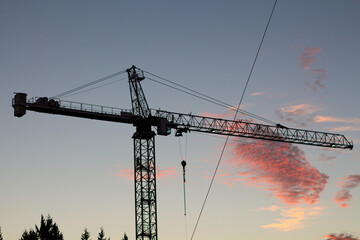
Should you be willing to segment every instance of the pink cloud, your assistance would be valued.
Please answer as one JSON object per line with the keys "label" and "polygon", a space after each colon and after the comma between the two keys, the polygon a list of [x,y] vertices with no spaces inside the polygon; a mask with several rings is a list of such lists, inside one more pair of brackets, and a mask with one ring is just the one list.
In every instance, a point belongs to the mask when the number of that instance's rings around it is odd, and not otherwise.
{"label": "pink cloud", "polygon": [[322,174],[307,161],[303,152],[298,147],[288,143],[272,142],[265,144],[262,141],[253,139],[254,140],[242,140],[234,142],[230,144],[233,152],[233,157],[224,163],[232,169],[236,169],[242,173],[244,168],[249,175],[239,177],[245,184],[258,187],[270,192],[281,201],[287,204],[297,204],[301,202],[312,204],[318,201],[320,194],[323,190],[327,182],[328,175]]}
{"label": "pink cloud", "polygon": [[323,81],[327,79],[326,70],[322,69],[316,69],[318,70],[314,70],[308,71],[315,76],[315,79],[313,83],[307,83],[307,85],[311,90],[315,91],[319,88],[325,88]]}
{"label": "pink cloud", "polygon": [[328,156],[324,153],[321,153],[319,158],[320,160],[320,161],[324,162],[328,162],[332,160],[336,159],[336,156]]}
{"label": "pink cloud", "polygon": [[334,131],[341,132],[348,131],[360,131],[360,127],[352,126],[341,126],[339,127],[334,127],[329,130]]}
{"label": "pink cloud", "polygon": [[[162,170],[157,167],[156,168],[156,179],[172,179],[180,173],[175,170],[179,167],[174,166],[174,167],[169,168]],[[130,180],[134,180],[134,170],[132,169],[121,169],[120,171],[116,172],[115,176]]]}
{"label": "pink cloud", "polygon": [[306,123],[311,122],[317,112],[321,110],[318,106],[309,104],[299,104],[297,105],[290,106],[286,107],[283,107],[276,111],[275,113],[281,120],[286,122],[287,123],[299,125],[299,126],[304,127],[306,126]]}
{"label": "pink cloud", "polygon": [[328,238],[325,240],[360,240],[359,238],[346,233],[343,233],[339,234],[332,234],[324,235],[322,236]]}
{"label": "pink cloud", "polygon": [[330,116],[326,116],[318,115],[314,117],[314,121],[317,122],[338,122],[349,123],[360,124],[360,118],[342,118]]}
{"label": "pink cloud", "polygon": [[304,50],[305,52],[299,56],[300,63],[302,68],[306,70],[309,70],[311,65],[313,65],[316,61],[316,57],[314,56],[322,50],[322,48],[305,48]]}
{"label": "pink cloud", "polygon": [[120,171],[116,172],[115,176],[116,176],[130,180],[134,180],[134,171],[131,169],[121,169]]}
{"label": "pink cloud", "polygon": [[216,114],[207,112],[203,112],[199,115],[204,117],[219,118],[224,119],[225,117],[225,119],[229,118],[233,118],[234,114],[234,111],[231,109],[229,109],[225,112],[227,113],[221,114]]}
{"label": "pink cloud", "polygon": [[262,92],[256,92],[249,94],[252,96],[256,96],[263,95],[266,93]]}
{"label": "pink cloud", "polygon": [[157,168],[156,167],[157,175],[157,179],[167,179],[171,178],[172,179],[177,175],[179,175],[179,172],[176,171],[177,167],[175,166],[167,169],[161,170]]}
{"label": "pink cloud", "polygon": [[317,112],[322,109],[314,105],[306,104],[298,104],[300,105],[295,105],[287,107],[284,107],[280,109],[282,112],[293,115],[300,116],[306,116]]}
{"label": "pink cloud", "polygon": [[319,48],[304,48],[304,53],[299,56],[300,63],[301,67],[312,75],[314,76],[315,80],[311,83],[306,83],[307,86],[313,91],[317,91],[317,89],[326,87],[325,86],[323,82],[323,81],[327,79],[327,74],[326,76],[327,71],[323,69],[310,69],[312,65],[316,62],[316,55],[323,49]]}
{"label": "pink cloud", "polygon": [[349,207],[349,204],[345,203],[348,202],[352,199],[352,194],[351,196],[350,190],[360,186],[360,175],[350,175],[348,176],[340,179],[343,179],[337,183],[341,186],[341,190],[338,191],[333,199],[334,202],[338,203],[340,207],[344,208],[345,207]]}

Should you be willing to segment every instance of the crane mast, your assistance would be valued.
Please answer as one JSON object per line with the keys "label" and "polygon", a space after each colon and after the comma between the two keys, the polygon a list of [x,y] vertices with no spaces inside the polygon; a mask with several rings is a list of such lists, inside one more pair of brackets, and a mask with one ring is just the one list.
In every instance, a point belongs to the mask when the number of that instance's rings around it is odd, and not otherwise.
{"label": "crane mast", "polygon": [[[136,240],[158,240],[157,215],[156,181],[155,140],[155,135],[167,136],[171,133],[171,129],[175,129],[175,136],[180,136],[185,132],[193,131],[213,134],[226,135],[274,141],[343,149],[352,149],[354,144],[343,135],[339,134],[291,128],[287,128],[279,124],[274,126],[254,123],[238,120],[230,120],[158,110],[150,110],[140,83],[145,78],[142,70],[133,66],[127,70],[129,82],[132,109],[123,109],[68,101],[44,97],[27,99],[27,93],[16,93],[12,101],[12,105],[14,109],[14,116],[21,117],[29,111],[69,116],[106,121],[131,124],[137,128],[133,136],[134,155],[135,207]],[[156,127],[156,134],[152,129]]]}
{"label": "crane mast", "polygon": [[140,83],[144,78],[143,72],[134,66],[127,70],[128,75],[132,107],[132,114],[140,118],[133,124],[136,126],[136,131],[133,136],[134,154],[134,169],[135,191],[135,210],[136,232],[136,239],[139,240],[146,239],[153,240],[157,240],[157,212],[156,189],[156,176],[155,153],[155,133],[151,128],[151,113],[149,108],[143,91]]}

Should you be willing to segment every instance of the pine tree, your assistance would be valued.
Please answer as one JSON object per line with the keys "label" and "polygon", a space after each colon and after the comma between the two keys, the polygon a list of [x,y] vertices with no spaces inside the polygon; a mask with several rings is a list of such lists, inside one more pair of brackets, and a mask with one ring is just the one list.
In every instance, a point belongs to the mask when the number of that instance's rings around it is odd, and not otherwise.
{"label": "pine tree", "polygon": [[20,239],[21,240],[37,240],[39,239],[38,234],[33,230],[31,228],[29,232],[26,231],[28,230],[25,230]]}
{"label": "pine tree", "polygon": [[3,239],[1,231],[1,226],[0,228],[0,240],[4,240]]}
{"label": "pine tree", "polygon": [[38,235],[40,240],[63,240],[63,236],[58,227],[56,223],[53,223],[53,219],[52,219],[49,214],[46,220],[45,219],[43,215],[41,217],[41,222],[40,227],[36,226],[36,231]]}
{"label": "pine tree", "polygon": [[98,240],[106,240],[105,235],[103,228],[102,226],[100,229],[100,231],[98,236]]}
{"label": "pine tree", "polygon": [[81,236],[81,240],[89,240],[90,236],[90,234],[87,229],[86,227],[84,230],[84,232]]}
{"label": "pine tree", "polygon": [[123,240],[128,240],[128,238],[125,232],[124,235],[122,239]]}
{"label": "pine tree", "polygon": [[25,230],[20,239],[21,240],[63,240],[63,236],[58,227],[56,223],[55,224],[49,214],[46,220],[42,214],[41,217],[41,221],[40,226],[39,228],[36,224],[35,226],[35,230],[30,229],[30,231]]}

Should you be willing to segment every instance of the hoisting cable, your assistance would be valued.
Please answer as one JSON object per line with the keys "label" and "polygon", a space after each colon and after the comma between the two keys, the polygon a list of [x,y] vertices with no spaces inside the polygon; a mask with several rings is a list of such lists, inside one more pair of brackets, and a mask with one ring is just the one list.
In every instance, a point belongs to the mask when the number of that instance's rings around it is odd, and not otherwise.
{"label": "hoisting cable", "polygon": [[187,164],[185,160],[182,160],[181,164],[183,169],[183,190],[184,194],[183,192],[184,198],[184,216],[186,216],[186,196],[185,185],[186,181],[185,176],[185,170],[186,164]]}
{"label": "hoisting cable", "polygon": [[179,143],[180,155],[182,162],[181,160],[181,165],[183,169],[183,194],[184,200],[183,198],[184,206],[184,216],[185,232],[186,240],[188,239],[188,233],[187,229],[188,229],[187,225],[187,221],[186,200],[186,189],[185,185],[186,181],[185,174],[185,168],[187,164],[185,160],[186,158],[187,160],[187,135],[186,133],[185,150],[185,157],[183,158],[180,138],[179,139]]}
{"label": "hoisting cable", "polygon": [[[218,100],[214,98],[201,93],[190,89],[189,90],[196,93],[200,95],[195,94],[184,90],[159,81],[149,77],[146,77],[147,79],[163,85],[174,89],[187,94],[195,97],[223,107],[234,111],[237,111],[237,109],[238,108],[222,101]],[[240,109],[238,111],[244,114],[254,118],[272,125],[276,125],[276,123],[270,120],[256,115],[247,111]],[[183,88],[188,89],[188,88],[182,86],[178,84],[175,84],[180,86]],[[158,78],[163,79],[163,78],[157,76]],[[166,80],[170,82],[172,81],[168,80]],[[149,74],[151,73],[146,72]]]}
{"label": "hoisting cable", "polygon": [[80,86],[67,91],[56,95],[51,98],[60,98],[73,93],[80,90],[91,86],[109,79],[124,73],[126,72],[126,70],[122,70],[122,71],[117,72],[113,74],[106,76],[102,78],[98,79],[86,84]]}
{"label": "hoisting cable", "polygon": [[[190,239],[192,240],[196,231],[198,225],[206,203],[211,189],[217,172],[224,153],[227,144],[229,139],[230,135],[227,135],[226,139],[223,146],[220,156],[218,161],[213,175],[207,192],[202,206],[197,220],[192,234]],[[277,0],[275,0],[274,3],[272,10],[270,15],[265,29],[260,43],[256,54],[250,71],[247,80],[242,94],[237,107],[237,110],[239,110],[242,103],[243,98],[250,80],[255,65],[261,48],[268,28],[274,11],[277,3]],[[234,120],[236,119],[238,111],[236,111],[234,115]]]}

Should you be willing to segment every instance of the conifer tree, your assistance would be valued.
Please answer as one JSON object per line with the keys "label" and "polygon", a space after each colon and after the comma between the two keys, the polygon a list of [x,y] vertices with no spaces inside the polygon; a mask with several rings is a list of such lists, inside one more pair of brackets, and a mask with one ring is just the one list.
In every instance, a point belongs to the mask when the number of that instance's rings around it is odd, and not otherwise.
{"label": "conifer tree", "polygon": [[32,229],[30,229],[29,233],[26,229],[22,235],[23,236],[19,239],[21,240],[38,240],[39,238],[37,233]]}
{"label": "conifer tree", "polygon": [[83,234],[81,236],[81,240],[89,240],[90,238],[90,234],[87,229],[88,228],[85,228]]}
{"label": "conifer tree", "polygon": [[125,232],[124,235],[122,239],[123,240],[128,240],[128,238]]}
{"label": "conifer tree", "polygon": [[52,219],[49,214],[46,220],[42,214],[41,218],[41,222],[40,227],[36,226],[36,231],[38,235],[40,240],[63,240],[63,236],[58,227],[56,223],[53,223],[53,219]]}
{"label": "conifer tree", "polygon": [[57,225],[50,216],[49,214],[46,220],[42,214],[41,217],[40,227],[39,228],[36,224],[35,226],[35,230],[31,229],[30,229],[29,233],[26,229],[19,240],[63,240],[63,236],[59,229]]}
{"label": "conifer tree", "polygon": [[100,229],[100,231],[98,236],[98,240],[110,240],[110,238],[106,239],[105,234],[102,226]]}

